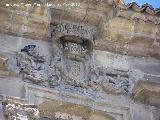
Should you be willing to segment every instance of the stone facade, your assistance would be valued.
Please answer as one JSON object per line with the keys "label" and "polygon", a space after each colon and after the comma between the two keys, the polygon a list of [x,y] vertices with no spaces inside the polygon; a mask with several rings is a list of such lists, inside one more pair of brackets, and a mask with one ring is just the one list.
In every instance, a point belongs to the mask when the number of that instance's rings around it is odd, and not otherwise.
{"label": "stone facade", "polygon": [[[0,84],[0,119],[5,120],[85,120],[160,120],[160,62],[160,24],[159,9],[155,10],[148,5],[144,5],[141,9],[135,2],[126,6],[123,4],[123,0],[96,0],[91,0],[87,1],[81,0],[65,0],[50,0],[30,1],[31,6],[12,6],[14,3],[4,0],[0,4]],[[49,7],[43,5],[47,2],[53,5]],[[23,1],[17,0],[17,4]],[[41,6],[35,6],[35,3],[39,4]],[[11,5],[6,7],[7,2]]]}

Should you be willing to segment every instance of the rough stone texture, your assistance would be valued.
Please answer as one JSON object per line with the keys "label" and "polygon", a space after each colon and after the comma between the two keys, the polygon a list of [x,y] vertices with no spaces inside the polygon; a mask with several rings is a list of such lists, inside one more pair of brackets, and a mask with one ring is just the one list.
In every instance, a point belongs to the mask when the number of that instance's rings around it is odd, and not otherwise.
{"label": "rough stone texture", "polygon": [[[135,103],[129,98],[124,95],[116,95],[110,95],[113,91],[110,89],[105,91],[105,93],[98,93],[91,90],[75,88],[74,87],[69,90],[68,87],[62,84],[59,88],[56,88],[55,93],[53,88],[48,89],[48,88],[41,87],[34,84],[31,86],[25,86],[29,83],[24,82],[20,77],[15,77],[9,78],[5,78],[1,78],[0,82],[1,82],[0,92],[2,95],[19,97],[27,100],[29,104],[34,104],[38,105],[46,101],[55,100],[59,101],[75,103],[80,105],[89,106],[96,110],[102,110],[102,112],[105,108],[108,113],[112,112],[117,114],[117,117],[113,116],[119,120],[124,119],[128,120],[131,119],[136,120],[138,115],[141,116],[136,110],[143,104],[141,104],[134,106]],[[111,53],[105,51],[95,50],[93,52],[93,61],[97,67],[99,67],[107,70],[107,75],[114,75],[118,74],[125,77],[128,73],[128,76],[132,76],[131,78],[136,82],[141,78],[145,77],[152,81],[156,78],[159,78],[159,72],[156,70],[159,70],[159,60],[152,58],[140,58],[128,56],[124,56]],[[39,46],[40,55],[44,55],[48,56],[47,58],[52,56],[51,51],[54,51],[51,44],[47,42],[37,40],[33,40],[24,38],[20,38],[6,35],[5,34],[1,34],[1,48],[4,51],[12,54],[11,61],[8,66],[8,70],[13,70],[17,69],[17,64],[15,58],[16,56],[15,51],[20,52],[25,46],[33,44]],[[147,109],[152,109],[150,108],[141,107],[143,113]],[[8,44],[11,40],[17,41],[12,44],[13,45]],[[149,111],[145,113],[150,116],[153,114]],[[130,113],[131,115],[129,118],[124,114]],[[118,112],[117,108],[118,106],[119,111],[127,111],[123,113]],[[150,120],[147,116],[139,118],[140,119],[146,118]],[[154,77],[151,80],[149,76]],[[123,114],[122,116],[118,116],[118,114]],[[69,95],[69,93],[73,93],[71,94]],[[67,97],[68,95],[71,97]],[[131,108],[128,106],[132,106]],[[134,111],[131,110],[134,109]]]}
{"label": "rough stone texture", "polygon": [[4,55],[0,55],[0,68],[2,69],[7,67],[8,63],[8,58]]}
{"label": "rough stone texture", "polygon": [[26,120],[24,119],[29,120],[27,119],[32,120],[30,119],[38,120],[39,118],[39,112],[34,105],[28,105],[24,104],[26,105],[17,102],[13,102],[13,100],[11,99],[6,99],[4,103],[3,101],[3,106],[5,114],[6,119],[10,120],[14,119],[19,120]]}
{"label": "rough stone texture", "polygon": [[4,120],[3,108],[2,104],[3,100],[3,96],[0,96],[0,119],[3,120]]}
{"label": "rough stone texture", "polygon": [[[76,105],[72,104],[68,104],[61,102],[59,103],[56,101],[52,102],[42,103],[39,107],[40,113],[42,113],[41,116],[45,116],[46,117],[51,118],[52,115],[56,115],[52,117],[54,118],[55,117],[65,119],[69,118],[69,117],[76,120],[80,120],[84,119],[89,120],[113,120],[115,119],[111,116],[103,113],[101,113],[98,111],[92,111],[90,108]],[[65,111],[64,109],[65,107]]]}
{"label": "rough stone texture", "polygon": [[[10,1],[4,1],[0,3],[0,32],[0,94],[4,98],[9,98],[14,101],[22,103],[33,104],[37,106],[39,111],[43,113],[42,120],[48,120],[57,118],[60,119],[72,118],[76,120],[84,118],[95,120],[153,120],[159,120],[159,107],[160,59],[160,36],[159,17],[155,15],[139,13],[130,9],[123,9],[126,7],[116,0],[100,1],[86,1],[82,0],[70,1],[67,0],[68,3],[76,2],[81,4],[77,7],[52,6],[51,8],[42,7],[27,7],[23,6],[17,7],[4,7],[5,3]],[[56,4],[65,2],[61,0],[50,0],[51,3]],[[144,80],[144,83],[138,84],[140,80]],[[41,5],[46,1],[41,0]],[[79,115],[85,113],[83,117]],[[144,86],[140,88],[138,85]],[[69,109],[64,109],[65,106]]]}
{"label": "rough stone texture", "polygon": [[[159,33],[159,24],[155,23],[154,20],[159,21],[159,17],[155,17],[150,15],[144,15],[143,13],[139,13],[133,12],[129,10],[127,11],[119,6],[114,7],[113,2],[107,1],[99,1],[87,3],[88,2],[80,0],[74,1],[66,1],[69,3],[79,3],[80,5],[79,7],[72,9],[72,7],[58,6],[56,5],[60,4],[62,5],[63,1],[52,1],[52,0],[48,2],[56,6],[49,9],[44,8],[42,3],[46,3],[42,0],[41,7],[34,7],[34,5],[28,8],[24,6],[18,7],[5,7],[5,3],[8,1],[1,3],[1,16],[1,31],[6,33],[14,34],[19,36],[28,37],[36,39],[36,38],[46,40],[48,35],[49,35],[48,30],[49,24],[51,21],[54,22],[56,18],[56,20],[63,20],[85,23],[97,26],[98,30],[101,34],[97,41],[96,46],[95,44],[96,49],[107,50],[111,52],[116,52],[116,53],[132,55],[137,56],[154,57],[159,58],[160,54],[159,41],[160,37]],[[150,20],[143,20],[143,18],[147,18]],[[52,21],[50,18],[54,18]],[[62,9],[65,7],[65,10]],[[132,15],[133,17],[128,16]]]}
{"label": "rough stone texture", "polygon": [[39,7],[35,7],[31,6],[26,7],[25,5],[20,5],[20,7],[14,6],[14,7],[12,6],[6,7],[6,3],[10,3],[12,5],[15,3],[21,4],[19,3],[24,2],[20,0],[18,1],[12,1],[12,2],[8,0],[8,1],[3,2],[1,3],[0,12],[1,18],[0,20],[1,24],[0,31],[2,32],[11,34],[21,36],[33,38],[43,39],[47,39],[48,34],[48,30],[49,22],[46,11],[43,6]]}
{"label": "rough stone texture", "polygon": [[159,102],[160,98],[159,97],[160,91],[159,87],[160,83],[153,83],[149,81],[138,81],[135,86],[134,91],[134,98],[140,100],[138,101],[142,101],[144,103],[154,105],[158,107],[160,106],[160,100]]}

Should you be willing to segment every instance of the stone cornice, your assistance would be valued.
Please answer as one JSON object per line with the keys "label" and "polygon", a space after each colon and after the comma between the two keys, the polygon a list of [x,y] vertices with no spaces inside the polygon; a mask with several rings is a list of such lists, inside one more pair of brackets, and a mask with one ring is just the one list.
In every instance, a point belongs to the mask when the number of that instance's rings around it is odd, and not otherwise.
{"label": "stone cornice", "polygon": [[138,20],[142,20],[146,22],[148,21],[153,23],[156,24],[160,24],[160,8],[155,9],[149,4],[145,4],[140,7],[137,3],[133,2],[131,3],[130,3],[127,5],[118,5],[117,9],[118,8],[119,8],[117,12],[117,16],[119,17],[123,17],[129,19]]}
{"label": "stone cornice", "polygon": [[160,8],[155,9],[149,4],[145,4],[140,7],[137,3],[133,2],[131,4],[130,2],[127,6],[126,4],[126,9],[131,9],[137,12],[139,12],[144,13],[144,12],[151,15],[159,16],[160,14]]}

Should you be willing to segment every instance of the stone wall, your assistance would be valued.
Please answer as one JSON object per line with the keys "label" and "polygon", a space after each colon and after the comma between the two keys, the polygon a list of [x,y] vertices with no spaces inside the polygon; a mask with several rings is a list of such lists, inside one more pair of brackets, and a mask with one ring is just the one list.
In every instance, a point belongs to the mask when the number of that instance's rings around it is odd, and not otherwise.
{"label": "stone wall", "polygon": [[[16,76],[12,76],[8,75],[1,78],[0,80],[1,84],[0,89],[0,94],[7,96],[12,96],[27,100],[29,104],[33,104],[38,105],[45,102],[50,101],[59,101],[68,102],[85,106],[87,106],[95,110],[106,111],[106,113],[114,113],[110,115],[113,116],[118,120],[124,119],[125,120],[150,120],[155,119],[150,116],[154,116],[151,109],[156,109],[150,106],[146,106],[136,102],[134,102],[130,96],[123,95],[111,95],[112,91],[107,90],[103,93],[97,93],[89,90],[84,89],[85,91],[81,90],[77,88],[72,89],[72,92],[66,89],[64,86],[56,90],[52,88],[48,88],[34,84],[25,82],[20,78],[18,71],[15,72]],[[147,59],[127,56],[123,56],[103,51],[97,50],[93,50],[93,61],[97,67],[108,68],[107,73],[117,74],[117,70],[125,71],[132,70],[134,75],[133,77],[139,79],[144,77],[144,74],[158,77],[157,68],[158,70],[159,61],[153,58]],[[52,45],[48,42],[17,37],[10,36],[5,34],[0,34],[2,39],[1,40],[1,53],[10,55],[10,60],[7,70],[10,71],[14,71],[17,69],[15,57],[17,52],[18,52],[27,45],[34,44],[40,47],[40,53],[45,55],[51,57]],[[139,112],[137,112],[137,109],[141,109],[142,114]],[[14,40],[12,45],[7,43]],[[149,67],[155,65],[155,67],[151,68]],[[153,70],[146,70],[151,69]],[[136,83],[136,79],[135,80]]]}
{"label": "stone wall", "polygon": [[[26,7],[24,2],[24,5],[20,5],[23,1],[18,0],[20,1],[5,1],[1,2],[0,6],[0,13],[1,17],[0,19],[1,23],[0,27],[0,31],[6,33],[16,35],[23,37],[26,37],[42,39],[47,39],[48,34],[49,19],[47,15],[47,12],[44,7],[36,7],[30,6]],[[18,4],[21,6],[11,6],[7,7],[6,4],[12,4],[10,5]]]}
{"label": "stone wall", "polygon": [[[137,22],[137,15],[135,11],[123,9],[123,5],[115,1],[110,0],[106,1],[89,1],[78,0],[69,2],[76,2],[80,4],[79,7],[73,7],[53,6],[51,8],[41,7],[5,7],[6,0],[2,2],[0,8],[0,32],[0,95],[2,95],[4,102],[8,98],[16,102],[36,105],[40,111],[44,111],[48,109],[47,113],[43,114],[44,119],[54,119],[52,113],[56,107],[57,113],[62,112],[62,116],[76,117],[76,119],[79,119],[78,111],[83,113],[86,110],[90,111],[87,119],[100,118],[106,120],[159,120],[159,96],[160,90],[155,88],[159,85],[160,74],[159,43],[159,22],[154,23],[154,19],[159,21],[159,17],[145,14],[146,19],[153,17],[153,21],[148,22],[143,19],[144,14],[141,12]],[[78,113],[74,113],[72,109],[64,110],[62,106],[72,106]],[[62,1],[50,1],[52,4],[62,4]],[[41,1],[40,5],[46,2]],[[142,80],[141,84],[136,85]],[[127,15],[133,16],[128,18]]]}

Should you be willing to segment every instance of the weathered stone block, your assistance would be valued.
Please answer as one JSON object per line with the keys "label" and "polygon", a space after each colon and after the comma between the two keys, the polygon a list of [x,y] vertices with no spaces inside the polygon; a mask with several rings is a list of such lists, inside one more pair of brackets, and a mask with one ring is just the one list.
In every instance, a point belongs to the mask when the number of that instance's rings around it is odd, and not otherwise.
{"label": "weathered stone block", "polygon": [[155,24],[147,22],[141,21],[137,23],[136,23],[134,27],[135,27],[135,33],[142,34],[143,37],[143,34],[148,35],[152,35],[155,28]]}
{"label": "weathered stone block", "polygon": [[112,30],[118,32],[124,31],[127,32],[132,32],[132,30],[133,24],[131,20],[129,20],[122,18],[117,18],[119,17],[112,19],[109,21],[110,28],[112,32]]}
{"label": "weathered stone block", "polygon": [[91,120],[115,120],[115,118],[110,115],[106,114],[105,114],[102,112],[98,111],[94,111],[91,109],[87,107],[82,106],[68,103],[53,101],[51,102],[49,102],[43,103],[38,106],[38,111],[39,109],[42,118],[45,117],[49,119],[49,118],[53,118],[57,119],[58,118],[65,119],[70,118],[74,120],[84,120],[82,119]]}
{"label": "weathered stone block", "polygon": [[3,67],[3,69],[7,67],[8,65],[9,58],[7,56],[0,54],[0,69],[2,69]]}
{"label": "weathered stone block", "polygon": [[24,16],[16,14],[14,14],[12,18],[13,23],[18,24],[25,24],[25,19],[27,22],[27,18]]}
{"label": "weathered stone block", "polygon": [[45,9],[42,4],[40,7],[34,7],[32,11],[32,14],[35,14],[39,16],[46,16],[45,11]]}
{"label": "weathered stone block", "polygon": [[44,30],[48,29],[48,22],[44,21],[39,21],[35,19],[32,19],[32,18],[28,20],[28,26],[31,27],[42,30],[46,29]]}
{"label": "weathered stone block", "polygon": [[[14,9],[11,7],[5,8],[1,8],[0,13],[0,31],[5,32],[5,33],[8,32],[10,34],[15,34],[15,35],[28,37],[42,39],[46,39],[48,34],[48,32],[49,22],[46,14],[45,13],[44,15],[45,11],[43,7],[35,7],[35,10],[30,12],[30,17],[23,15],[25,11],[25,13],[27,13],[29,12],[27,7],[23,5],[19,5],[21,6],[17,7]],[[40,19],[40,20],[36,18],[39,17]],[[21,8],[25,8],[23,9],[21,11]],[[35,30],[33,29],[37,29],[38,30]],[[33,7],[33,4],[32,5]]]}
{"label": "weathered stone block", "polygon": [[10,25],[9,21],[11,13],[7,11],[0,9],[0,17],[1,15],[0,20],[0,31],[2,31],[3,32],[8,30],[10,26]]}
{"label": "weathered stone block", "polygon": [[160,106],[160,83],[153,82],[149,81],[141,81],[143,80],[139,81],[135,84],[133,98],[134,96],[134,100],[135,99],[142,102],[146,104],[154,105],[158,107]]}
{"label": "weathered stone block", "polygon": [[159,36],[160,38],[160,25],[158,25],[156,26],[157,32],[157,36]]}
{"label": "weathered stone block", "polygon": [[0,17],[1,15],[0,19],[0,23],[5,22],[3,21],[8,21],[10,17],[10,12],[8,11],[3,10],[5,9],[0,9]]}
{"label": "weathered stone block", "polygon": [[22,24],[16,24],[14,23],[11,25],[10,32],[18,35],[22,35],[22,33],[23,35]]}
{"label": "weathered stone block", "polygon": [[0,76],[3,77],[16,77],[17,75],[15,71],[5,70],[0,70]]}

